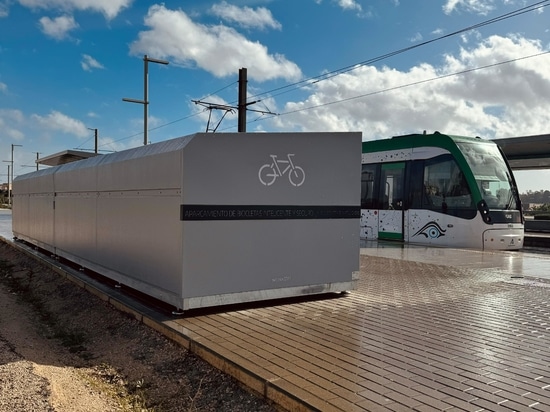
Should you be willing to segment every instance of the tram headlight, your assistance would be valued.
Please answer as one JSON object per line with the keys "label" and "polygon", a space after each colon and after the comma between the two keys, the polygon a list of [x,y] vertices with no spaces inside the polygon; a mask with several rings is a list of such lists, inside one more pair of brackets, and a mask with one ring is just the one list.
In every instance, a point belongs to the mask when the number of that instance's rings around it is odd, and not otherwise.
{"label": "tram headlight", "polygon": [[489,224],[493,223],[490,215],[488,206],[484,199],[480,201],[478,202],[477,206],[479,211],[480,211],[482,218],[485,223]]}

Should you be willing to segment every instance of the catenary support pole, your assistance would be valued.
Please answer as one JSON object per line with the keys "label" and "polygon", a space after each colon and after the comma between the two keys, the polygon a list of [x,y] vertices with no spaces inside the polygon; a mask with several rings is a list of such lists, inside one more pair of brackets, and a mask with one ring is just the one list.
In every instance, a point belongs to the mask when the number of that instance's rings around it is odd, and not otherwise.
{"label": "catenary support pole", "polygon": [[239,71],[239,85],[238,108],[238,132],[246,132],[246,116],[247,106],[246,102],[247,86],[247,69],[242,67]]}

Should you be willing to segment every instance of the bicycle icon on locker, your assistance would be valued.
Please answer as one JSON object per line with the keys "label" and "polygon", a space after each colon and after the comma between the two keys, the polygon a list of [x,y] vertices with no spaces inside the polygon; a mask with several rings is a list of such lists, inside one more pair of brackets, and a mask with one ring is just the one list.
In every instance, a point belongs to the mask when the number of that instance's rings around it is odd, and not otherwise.
{"label": "bicycle icon on locker", "polygon": [[287,159],[278,159],[276,155],[270,154],[272,161],[273,162],[262,165],[259,170],[258,175],[260,181],[263,185],[268,186],[272,185],[278,177],[283,177],[288,171],[288,177],[289,181],[293,186],[298,187],[304,183],[305,179],[305,171],[299,166],[295,165],[292,160],[293,154],[287,154]]}

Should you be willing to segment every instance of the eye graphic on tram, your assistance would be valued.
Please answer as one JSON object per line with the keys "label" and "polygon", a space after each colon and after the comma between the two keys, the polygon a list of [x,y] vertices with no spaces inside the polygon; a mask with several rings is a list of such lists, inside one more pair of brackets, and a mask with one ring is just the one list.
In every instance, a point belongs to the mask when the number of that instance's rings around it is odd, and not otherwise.
{"label": "eye graphic on tram", "polygon": [[446,230],[442,229],[436,222],[432,221],[423,226],[421,229],[416,232],[413,236],[422,235],[426,237],[427,238],[435,239],[445,235]]}

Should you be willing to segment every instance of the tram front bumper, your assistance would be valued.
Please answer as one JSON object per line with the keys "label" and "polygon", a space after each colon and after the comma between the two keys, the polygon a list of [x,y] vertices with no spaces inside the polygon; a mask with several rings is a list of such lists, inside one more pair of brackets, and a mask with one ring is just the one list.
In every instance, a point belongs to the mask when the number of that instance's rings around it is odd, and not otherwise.
{"label": "tram front bumper", "polygon": [[524,229],[492,229],[490,230],[486,230],[483,235],[483,243],[484,249],[501,250],[517,250],[522,248],[524,241]]}

